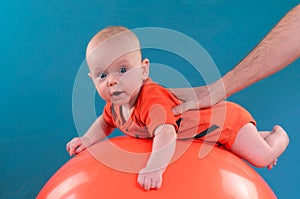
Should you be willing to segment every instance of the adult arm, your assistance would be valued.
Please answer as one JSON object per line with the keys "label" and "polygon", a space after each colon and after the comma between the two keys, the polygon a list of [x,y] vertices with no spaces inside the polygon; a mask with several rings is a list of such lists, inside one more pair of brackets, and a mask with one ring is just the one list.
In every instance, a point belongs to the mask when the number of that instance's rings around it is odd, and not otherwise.
{"label": "adult arm", "polygon": [[273,74],[287,66],[294,61],[300,56],[300,4],[299,4],[287,13],[276,25],[262,40],[248,55],[229,72],[220,79],[213,83],[207,86],[184,89],[171,89],[172,93],[184,101],[182,104],[174,108],[173,111],[176,114],[192,109],[196,109],[208,107],[217,103],[237,92],[262,79]]}

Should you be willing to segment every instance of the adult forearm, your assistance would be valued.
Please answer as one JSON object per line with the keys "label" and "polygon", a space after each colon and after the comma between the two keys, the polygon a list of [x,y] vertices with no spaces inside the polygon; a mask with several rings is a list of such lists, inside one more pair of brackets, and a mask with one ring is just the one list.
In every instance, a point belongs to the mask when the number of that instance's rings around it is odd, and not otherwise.
{"label": "adult forearm", "polygon": [[226,96],[227,97],[262,79],[280,70],[290,64],[300,56],[300,4],[286,14],[282,19],[250,53],[232,70],[226,74],[223,78],[215,83],[220,89],[220,85],[223,83],[225,88]]}
{"label": "adult forearm", "polygon": [[173,108],[174,115],[177,115],[188,110],[205,108],[213,105],[221,101],[235,93],[268,76],[278,71],[287,66],[300,56],[300,4],[285,15],[277,24],[263,39],[248,55],[229,72],[221,78],[212,84],[191,89],[173,89],[172,92],[178,98],[185,102]]}

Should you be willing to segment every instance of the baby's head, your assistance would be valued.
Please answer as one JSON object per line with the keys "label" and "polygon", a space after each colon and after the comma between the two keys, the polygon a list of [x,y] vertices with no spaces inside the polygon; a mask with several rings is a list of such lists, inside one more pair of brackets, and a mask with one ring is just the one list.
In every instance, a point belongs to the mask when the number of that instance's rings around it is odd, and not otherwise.
{"label": "baby's head", "polygon": [[149,68],[149,60],[147,59],[142,60],[142,58],[139,41],[136,35],[131,31],[124,27],[116,26],[112,26],[104,29],[99,32],[92,38],[87,47],[86,54],[86,58],[90,71],[89,75],[92,79],[96,87],[98,92],[103,99],[107,101],[110,101],[116,104],[133,106],[138,95],[140,89],[144,82],[148,78]]}
{"label": "baby's head", "polygon": [[[122,50],[127,51],[134,51],[136,50],[140,52],[140,45],[139,40],[135,34],[131,31],[125,27],[121,26],[111,26],[103,29],[96,34],[90,41],[87,47],[86,52],[86,56],[88,57],[92,52],[96,48],[100,48],[98,47],[103,46],[103,48],[105,48],[106,43],[111,43],[106,45],[108,45],[112,44],[113,45],[117,45],[119,48],[121,44],[122,46]],[[123,52],[121,53],[125,53],[127,52]]]}

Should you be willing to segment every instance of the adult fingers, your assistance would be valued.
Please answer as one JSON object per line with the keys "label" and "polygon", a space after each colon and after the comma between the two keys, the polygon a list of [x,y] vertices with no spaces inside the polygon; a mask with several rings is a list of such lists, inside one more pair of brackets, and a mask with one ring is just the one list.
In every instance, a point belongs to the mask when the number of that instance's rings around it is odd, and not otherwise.
{"label": "adult fingers", "polygon": [[174,115],[178,115],[187,111],[191,109],[192,109],[194,103],[192,102],[191,102],[187,101],[189,102],[184,102],[174,107],[173,106],[172,112],[173,110]]}

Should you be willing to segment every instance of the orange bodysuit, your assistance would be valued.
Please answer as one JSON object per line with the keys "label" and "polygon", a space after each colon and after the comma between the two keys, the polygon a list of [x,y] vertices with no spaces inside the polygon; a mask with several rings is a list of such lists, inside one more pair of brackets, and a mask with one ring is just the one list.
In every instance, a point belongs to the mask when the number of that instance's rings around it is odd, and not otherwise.
{"label": "orange bodysuit", "polygon": [[245,124],[250,123],[256,124],[255,121],[247,110],[236,104],[231,102],[222,102],[209,108],[198,110],[188,111],[175,117],[171,109],[181,102],[169,92],[169,90],[156,83],[152,82],[149,78],[140,90],[139,96],[129,119],[126,122],[122,113],[122,106],[116,105],[109,102],[106,103],[103,113],[103,117],[107,123],[113,127],[118,128],[124,133],[131,136],[142,138],[153,138],[155,129],[160,125],[165,124],[169,124],[173,125],[177,133],[177,139],[198,139],[225,145],[226,148],[230,148],[232,145],[238,132]]}

